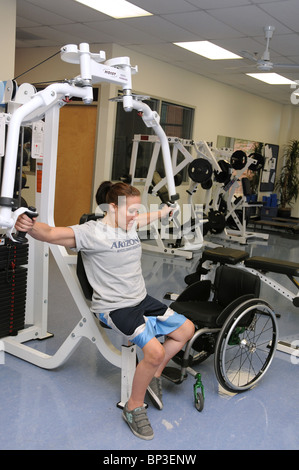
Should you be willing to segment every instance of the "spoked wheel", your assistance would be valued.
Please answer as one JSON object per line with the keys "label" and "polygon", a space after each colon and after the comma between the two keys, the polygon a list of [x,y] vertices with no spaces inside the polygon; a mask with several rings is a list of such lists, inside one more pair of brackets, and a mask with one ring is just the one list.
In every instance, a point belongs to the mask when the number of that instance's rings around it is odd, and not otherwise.
{"label": "spoked wheel", "polygon": [[217,379],[222,387],[229,392],[242,392],[252,387],[263,377],[271,363],[275,353],[278,336],[276,320],[274,312],[268,303],[260,299],[252,299],[243,303],[232,312],[224,324],[218,336],[215,350],[214,365]]}

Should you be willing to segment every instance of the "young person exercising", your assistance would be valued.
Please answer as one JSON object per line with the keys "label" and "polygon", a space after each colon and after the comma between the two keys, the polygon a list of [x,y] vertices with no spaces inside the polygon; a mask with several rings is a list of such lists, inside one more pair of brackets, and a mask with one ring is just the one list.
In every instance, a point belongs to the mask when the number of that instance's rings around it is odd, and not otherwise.
{"label": "young person exercising", "polygon": [[[64,246],[81,252],[86,274],[93,291],[91,311],[102,321],[125,336],[143,350],[143,358],[137,365],[133,380],[131,395],[123,410],[123,417],[134,434],[143,439],[152,439],[154,434],[147,416],[144,400],[147,389],[156,408],[163,409],[162,398],[161,373],[168,362],[185,344],[194,335],[194,326],[192,322],[147,294],[141,268],[141,244],[136,230],[158,219],[169,215],[171,208],[166,205],[159,211],[148,213],[139,213],[141,202],[139,189],[124,183],[112,183],[107,181],[101,184],[96,195],[97,202],[105,212],[105,216],[97,221],[90,221],[84,224],[67,227],[54,227],[32,220],[24,214],[19,216],[15,226],[16,230],[25,231],[35,239]],[[156,338],[160,336],[167,336],[164,345]]]}

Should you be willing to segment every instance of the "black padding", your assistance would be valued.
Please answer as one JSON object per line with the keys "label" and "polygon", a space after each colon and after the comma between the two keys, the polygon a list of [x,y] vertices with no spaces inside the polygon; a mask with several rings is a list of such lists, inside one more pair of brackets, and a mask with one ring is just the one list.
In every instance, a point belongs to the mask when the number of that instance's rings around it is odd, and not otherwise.
{"label": "black padding", "polygon": [[[77,276],[84,294],[85,298],[90,301],[92,300],[93,290],[88,280],[84,266],[81,253],[78,251],[77,258],[77,263],[76,270]],[[85,223],[91,220],[97,220],[103,217],[103,215],[97,215],[93,213],[91,214],[83,214],[80,219],[80,224]],[[101,326],[110,330],[109,326],[100,321]]]}
{"label": "black padding", "polygon": [[76,270],[79,281],[85,297],[88,301],[92,299],[93,290],[87,278],[85,270],[82,259],[82,256],[80,252],[78,252],[77,259],[77,265]]}
{"label": "black padding", "polygon": [[244,177],[245,178],[241,178],[242,187],[243,193],[244,196],[248,196],[251,195],[251,189],[250,182],[248,178]]}
{"label": "black padding", "polygon": [[265,272],[272,272],[284,274],[290,276],[295,276],[295,277],[299,276],[299,263],[269,258],[259,256],[255,256],[245,260],[244,264],[248,267]]}
{"label": "black padding", "polygon": [[242,250],[233,249],[224,247],[218,247],[211,249],[207,249],[203,252],[201,260],[201,264],[206,260],[212,261],[216,263],[227,264],[235,265],[243,261],[249,257],[248,253]]}
{"label": "black padding", "polygon": [[[85,296],[87,300],[91,300],[92,298],[93,290],[89,283],[88,279],[87,278],[84,266],[81,253],[79,252],[78,251],[76,272],[82,289]],[[79,224],[82,224],[87,222],[91,220],[97,220],[103,216],[101,215],[97,215],[93,213],[89,214],[83,214],[80,219]]]}

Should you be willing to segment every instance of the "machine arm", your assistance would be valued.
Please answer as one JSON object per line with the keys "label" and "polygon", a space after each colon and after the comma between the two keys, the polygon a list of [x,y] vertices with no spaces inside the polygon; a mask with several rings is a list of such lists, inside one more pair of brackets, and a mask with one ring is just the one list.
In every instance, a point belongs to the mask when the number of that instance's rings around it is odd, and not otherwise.
{"label": "machine arm", "polygon": [[68,83],[56,83],[33,95],[29,101],[21,105],[13,114],[10,119],[7,140],[5,159],[2,178],[2,184],[0,196],[0,228],[11,229],[15,222],[12,211],[16,206],[13,194],[19,135],[21,125],[39,119],[53,106],[59,102],[64,105],[64,98],[77,97],[81,98],[85,104],[90,104],[93,99],[92,84],[103,82],[108,82],[121,86],[123,90],[123,106],[125,111],[135,110],[142,112],[143,119],[148,127],[153,127],[161,142],[166,175],[170,198],[170,202],[174,202],[178,197],[176,193],[169,146],[166,135],[159,123],[159,115],[153,111],[144,103],[135,101],[132,94],[132,73],[137,73],[137,67],[131,67],[129,57],[114,58],[105,62],[105,54],[102,50],[99,54],[90,53],[88,44],[82,43],[79,47],[71,45],[64,46],[61,50],[61,57],[63,61],[80,65],[80,75]]}

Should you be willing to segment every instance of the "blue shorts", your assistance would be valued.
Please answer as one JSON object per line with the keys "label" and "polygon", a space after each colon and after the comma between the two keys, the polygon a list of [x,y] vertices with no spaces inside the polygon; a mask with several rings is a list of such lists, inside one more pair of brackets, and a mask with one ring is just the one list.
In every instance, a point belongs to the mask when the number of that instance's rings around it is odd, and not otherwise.
{"label": "blue shorts", "polygon": [[99,319],[113,329],[126,336],[132,342],[137,345],[142,349],[152,338],[167,335],[179,328],[186,321],[186,317],[173,311],[173,310],[161,302],[148,295],[147,295],[143,301],[136,306],[123,308],[115,310],[107,314],[100,314]]}

